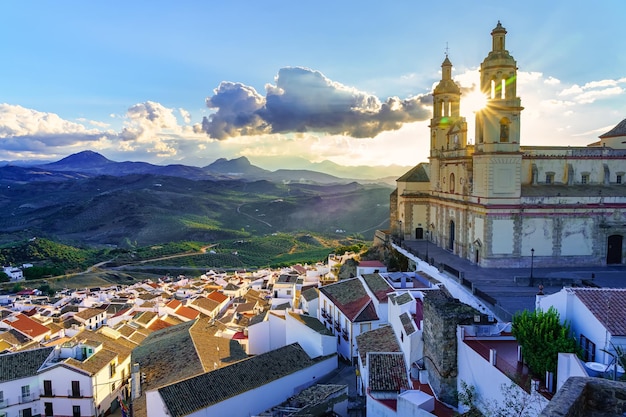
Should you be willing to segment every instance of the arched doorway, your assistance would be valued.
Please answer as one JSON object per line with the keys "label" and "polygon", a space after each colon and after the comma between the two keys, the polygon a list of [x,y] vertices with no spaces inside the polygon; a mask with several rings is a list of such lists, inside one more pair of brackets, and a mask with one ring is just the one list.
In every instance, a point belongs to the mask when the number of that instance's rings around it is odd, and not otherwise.
{"label": "arched doorway", "polygon": [[450,251],[454,251],[455,231],[455,224],[453,220],[450,221],[449,234],[449,241],[448,248]]}
{"label": "arched doorway", "polygon": [[623,240],[623,236],[619,235],[612,235],[608,237],[607,244],[607,253],[606,264],[622,264]]}

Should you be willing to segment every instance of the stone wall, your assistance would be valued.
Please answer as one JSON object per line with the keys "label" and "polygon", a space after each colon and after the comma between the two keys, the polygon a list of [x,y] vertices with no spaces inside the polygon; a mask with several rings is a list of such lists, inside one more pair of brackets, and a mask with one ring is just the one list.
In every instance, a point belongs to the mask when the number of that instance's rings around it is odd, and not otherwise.
{"label": "stone wall", "polygon": [[592,416],[596,417],[621,416],[626,415],[626,382],[598,378],[576,377],[570,377],[543,410],[539,417],[579,417]]}
{"label": "stone wall", "polygon": [[424,364],[428,372],[430,383],[434,392],[441,401],[450,404],[457,404],[457,377],[458,373],[457,360],[457,348],[456,329],[459,324],[471,324],[475,315],[480,313],[472,307],[462,303],[457,299],[452,298],[448,293],[442,290],[426,291],[423,307]]}

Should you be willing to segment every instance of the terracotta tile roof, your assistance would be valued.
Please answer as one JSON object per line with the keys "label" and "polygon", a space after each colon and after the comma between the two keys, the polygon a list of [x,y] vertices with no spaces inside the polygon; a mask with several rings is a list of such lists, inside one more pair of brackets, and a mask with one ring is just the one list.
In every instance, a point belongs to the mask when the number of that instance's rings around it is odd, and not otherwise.
{"label": "terracotta tile roof", "polygon": [[14,329],[10,329],[0,329],[0,340],[6,341],[8,343],[13,346],[18,346],[31,341],[28,337]]}
{"label": "terracotta tile roof", "polygon": [[196,318],[200,315],[200,312],[189,307],[183,306],[181,305],[177,310],[176,308],[175,314],[186,318],[192,320]]}
{"label": "terracotta tile roof", "polygon": [[247,302],[239,305],[235,308],[235,312],[246,313],[244,312],[249,312],[253,311],[257,304],[257,302]]}
{"label": "terracotta tile roof", "polygon": [[49,347],[38,349],[33,349],[15,353],[0,354],[0,383],[35,375],[44,362],[55,348]]}
{"label": "terracotta tile roof", "polygon": [[116,329],[120,334],[126,337],[128,337],[134,333],[136,329],[136,328],[131,326],[127,324],[124,324],[122,325]]}
{"label": "terracotta tile roof", "polygon": [[109,365],[113,359],[119,356],[114,352],[110,350],[103,348],[94,354],[84,361],[77,360],[73,358],[69,358],[64,362],[67,364],[87,372],[92,375],[98,372]]}
{"label": "terracotta tile roof", "polygon": [[351,321],[354,322],[356,318],[365,308],[371,301],[361,282],[357,277],[352,279],[342,280],[338,282],[321,287],[319,290]]}
{"label": "terracotta tile roof", "polygon": [[145,326],[146,325],[156,317],[157,317],[157,313],[149,311],[145,311],[141,313],[139,317],[135,319],[136,322],[140,324]]}
{"label": "terracotta tile roof", "polygon": [[403,353],[373,353],[369,355],[369,361],[368,365],[369,371],[369,379],[368,388],[372,391],[400,392],[411,387],[408,380],[408,375]]}
{"label": "terracotta tile roof", "polygon": [[95,346],[102,345],[102,348],[84,361],[80,361],[72,358],[65,360],[66,364],[93,374],[99,371],[109,364],[115,357],[118,357],[118,362],[124,361],[131,353],[131,351],[138,345],[121,337],[116,339],[112,339],[99,332],[84,330],[76,335],[72,340],[80,343],[84,343],[91,346]]}
{"label": "terracotta tile roof", "polygon": [[174,299],[172,300],[166,304],[166,307],[168,307],[175,310],[177,308],[183,304],[178,300]]}
{"label": "terracotta tile roof", "polygon": [[613,336],[626,336],[626,289],[608,288],[572,288],[568,290],[573,292],[589,310],[611,334]]}
{"label": "terracotta tile roof", "polygon": [[219,303],[222,303],[229,298],[229,297],[220,292],[216,291],[213,291],[213,292],[207,295],[207,298],[215,301]]}
{"label": "terracotta tile roof", "polygon": [[365,267],[372,268],[370,267],[381,268],[385,268],[386,266],[381,261],[375,260],[363,260],[358,263],[358,267]]}
{"label": "terracotta tile roof", "polygon": [[178,318],[177,317],[168,315],[168,316],[161,318],[162,321],[164,321],[169,324],[173,325],[177,325],[183,323],[183,321]]}
{"label": "terracotta tile roof", "polygon": [[358,348],[358,352],[361,359],[362,363],[366,363],[367,352],[399,352],[400,348],[395,335],[391,326],[386,325],[356,336],[356,341]]}
{"label": "terracotta tile roof", "polygon": [[19,332],[32,338],[35,338],[51,332],[49,328],[46,327],[34,320],[20,313],[10,317],[3,320],[4,323],[13,328],[19,331]]}
{"label": "terracotta tile roof", "polygon": [[174,324],[171,324],[163,320],[159,319],[158,319],[148,327],[150,330],[155,331],[163,329],[169,327],[170,327]]}
{"label": "terracotta tile roof", "polygon": [[[207,311],[212,312],[218,308],[219,306],[219,302],[215,301],[215,300],[204,297],[198,297],[191,303],[190,307],[197,307]],[[177,312],[178,314],[178,309]]]}
{"label": "terracotta tile roof", "polygon": [[83,320],[87,320],[89,319],[97,316],[104,313],[104,310],[92,308],[87,308],[85,309],[80,311],[73,316]]}
{"label": "terracotta tile roof", "polygon": [[278,349],[243,360],[222,368],[160,388],[159,392],[171,417],[182,417],[203,409],[227,399],[262,386],[312,366],[316,363],[327,358],[323,356],[312,360],[299,345],[295,343]]}
{"label": "terracotta tile roof", "polygon": [[375,296],[379,302],[384,302],[388,299],[388,294],[394,291],[394,289],[383,277],[378,274],[363,274],[362,278],[367,286],[370,290]]}

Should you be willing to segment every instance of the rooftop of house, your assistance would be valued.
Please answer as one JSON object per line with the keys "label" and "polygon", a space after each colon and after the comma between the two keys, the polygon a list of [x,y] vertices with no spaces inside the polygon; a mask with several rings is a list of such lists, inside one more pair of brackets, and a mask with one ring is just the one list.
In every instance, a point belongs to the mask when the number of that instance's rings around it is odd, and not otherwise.
{"label": "rooftop of house", "polygon": [[378,320],[374,307],[367,308],[371,303],[371,299],[364,288],[362,282],[357,278],[343,280],[324,286],[319,289],[320,293],[324,294],[351,322],[361,321]]}
{"label": "rooftop of house", "polygon": [[383,302],[387,300],[389,293],[394,291],[394,289],[381,275],[377,274],[363,274],[362,278],[367,286],[377,299],[379,302]]}
{"label": "rooftop of house", "polygon": [[358,263],[358,267],[371,268],[386,268],[385,264],[378,260],[363,260]]}
{"label": "rooftop of house", "polygon": [[319,298],[319,293],[317,288],[313,287],[312,287],[305,290],[301,293],[301,297],[302,297],[307,301],[311,301],[315,299]]}
{"label": "rooftop of house", "polygon": [[319,334],[332,336],[334,334],[329,330],[328,330],[324,324],[319,320],[315,317],[310,316],[302,314],[298,314],[293,312],[288,312],[289,316],[293,318],[302,323],[311,329],[319,333]]}
{"label": "rooftop of house", "polygon": [[322,357],[311,359],[298,343],[294,343],[235,363],[229,366],[221,368],[163,387],[158,390],[171,417],[182,417],[271,382],[309,367],[326,358]]}
{"label": "rooftop of house", "polygon": [[193,308],[197,307],[198,308],[211,312],[218,308],[221,304],[216,300],[205,297],[199,297],[197,298],[191,302],[190,307]]}
{"label": "rooftop of house", "polygon": [[230,298],[222,293],[222,292],[214,291],[207,295],[207,298],[221,304],[225,301],[229,299]]}
{"label": "rooftop of house", "polygon": [[366,362],[367,354],[371,352],[400,352],[400,347],[398,343],[392,327],[388,325],[369,331],[356,336],[356,341],[360,358],[364,365]]}
{"label": "rooftop of house", "polygon": [[395,392],[399,393],[403,390],[410,389],[411,385],[409,382],[403,353],[399,352],[377,352],[368,354],[368,380],[369,378],[368,386],[370,391],[383,392]]}
{"label": "rooftop of house", "polygon": [[612,336],[626,336],[626,289],[622,288],[570,288],[566,291],[572,291],[576,296],[589,310],[606,329],[610,332]]}
{"label": "rooftop of house", "polygon": [[52,347],[45,347],[47,348],[34,349],[11,353],[0,354],[0,382],[6,382],[34,375],[50,355],[54,348]]}
{"label": "rooftop of house", "polygon": [[51,332],[50,329],[31,318],[27,316],[20,313],[18,313],[6,318],[3,321],[5,324],[15,329],[21,333],[29,337],[34,338],[41,336],[47,333]]}

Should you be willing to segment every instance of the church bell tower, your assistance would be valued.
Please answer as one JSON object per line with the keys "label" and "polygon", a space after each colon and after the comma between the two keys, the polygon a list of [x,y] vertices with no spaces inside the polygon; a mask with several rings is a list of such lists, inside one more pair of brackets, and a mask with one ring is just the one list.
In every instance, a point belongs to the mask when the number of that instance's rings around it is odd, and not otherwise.
{"label": "church bell tower", "polygon": [[480,87],[487,100],[486,106],[476,113],[476,138],[474,160],[474,180],[473,195],[477,197],[502,199],[519,198],[521,194],[521,167],[522,155],[520,151],[520,115],[523,108],[516,91],[517,79],[517,63],[505,48],[506,30],[499,21],[492,31],[492,49],[481,64],[480,71]]}

